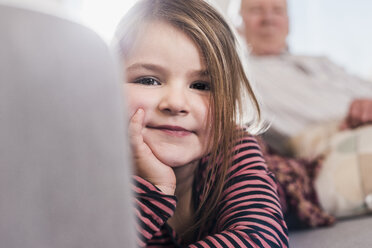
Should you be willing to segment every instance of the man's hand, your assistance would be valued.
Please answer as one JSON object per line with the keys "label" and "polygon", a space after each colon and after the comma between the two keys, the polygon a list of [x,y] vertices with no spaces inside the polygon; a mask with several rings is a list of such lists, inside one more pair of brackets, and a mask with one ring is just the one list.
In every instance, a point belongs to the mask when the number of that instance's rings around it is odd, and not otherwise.
{"label": "man's hand", "polygon": [[143,128],[143,124],[145,113],[143,109],[138,109],[131,119],[129,126],[129,135],[133,156],[134,166],[135,166],[134,170],[137,175],[147,180],[153,184],[161,190],[164,194],[174,195],[175,190],[176,186],[176,179],[175,174],[172,168],[166,165],[159,161],[153,153],[148,145],[144,141],[142,133]]}
{"label": "man's hand", "polygon": [[355,99],[351,104],[349,108],[349,111],[347,116],[341,125],[341,130],[347,129],[351,129],[367,124],[372,124],[372,99]]}

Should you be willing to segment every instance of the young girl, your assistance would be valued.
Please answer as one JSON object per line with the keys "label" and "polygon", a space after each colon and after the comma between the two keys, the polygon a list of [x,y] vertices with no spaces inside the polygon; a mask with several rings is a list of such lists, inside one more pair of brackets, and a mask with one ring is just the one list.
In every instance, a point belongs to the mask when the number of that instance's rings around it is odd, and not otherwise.
{"label": "young girl", "polygon": [[135,167],[136,214],[138,218],[139,245],[150,247],[178,247],[182,245],[193,247],[288,247],[287,231],[277,195],[275,180],[268,170],[255,139],[236,124],[243,113],[244,94],[250,97],[256,111],[255,120],[259,119],[259,108],[243,69],[236,50],[235,39],[229,27],[220,15],[203,0],[144,0],[137,3],[124,18],[118,28],[116,37],[124,62],[124,68],[127,79],[125,85],[131,119],[129,129]]}

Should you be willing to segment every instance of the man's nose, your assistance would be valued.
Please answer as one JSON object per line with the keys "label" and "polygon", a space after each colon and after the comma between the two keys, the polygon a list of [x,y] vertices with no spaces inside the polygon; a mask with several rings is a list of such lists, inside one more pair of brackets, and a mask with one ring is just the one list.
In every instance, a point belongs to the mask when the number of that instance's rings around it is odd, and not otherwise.
{"label": "man's nose", "polygon": [[159,104],[159,108],[162,112],[173,115],[177,115],[181,114],[185,115],[189,112],[189,108],[187,96],[187,89],[184,88],[177,85],[175,86],[170,86],[172,85],[165,87],[164,90],[161,100]]}
{"label": "man's nose", "polygon": [[262,22],[266,24],[270,24],[273,23],[275,15],[274,11],[270,10],[264,10],[262,13]]}

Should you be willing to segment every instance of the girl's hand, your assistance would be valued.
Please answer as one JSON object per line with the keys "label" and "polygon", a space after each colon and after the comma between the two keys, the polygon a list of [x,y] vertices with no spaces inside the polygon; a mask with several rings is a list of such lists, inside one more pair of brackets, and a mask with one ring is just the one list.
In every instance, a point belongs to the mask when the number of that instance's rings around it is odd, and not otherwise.
{"label": "girl's hand", "polygon": [[371,124],[372,122],[372,99],[356,99],[351,103],[348,114],[344,121],[341,125],[341,129],[351,129],[367,124]]}
{"label": "girl's hand", "polygon": [[169,166],[159,161],[153,153],[149,146],[145,143],[143,137],[142,133],[143,127],[143,122],[145,114],[144,109],[138,109],[131,119],[129,126],[129,135],[131,147],[132,149],[134,166],[135,166],[134,170],[137,175],[147,180],[153,184],[157,187],[164,193],[170,195],[174,195],[175,190],[176,186],[176,178],[173,169]]}

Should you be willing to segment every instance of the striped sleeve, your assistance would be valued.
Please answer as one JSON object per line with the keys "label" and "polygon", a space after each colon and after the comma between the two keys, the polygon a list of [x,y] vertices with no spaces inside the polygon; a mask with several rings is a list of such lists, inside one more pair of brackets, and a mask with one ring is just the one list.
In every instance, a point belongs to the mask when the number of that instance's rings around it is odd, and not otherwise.
{"label": "striped sleeve", "polygon": [[233,160],[223,192],[223,199],[218,208],[218,216],[215,225],[215,234],[207,237],[203,240],[189,246],[192,247],[288,247],[288,233],[277,194],[275,178],[268,170],[261,152],[256,141],[253,137],[246,137],[236,145]]}
{"label": "striped sleeve", "polygon": [[133,176],[134,182],[133,186],[136,197],[135,199],[136,203],[136,212],[135,212],[137,219],[137,236],[138,240],[137,243],[140,247],[145,247],[149,240],[153,239],[155,234],[159,232],[166,222],[174,213],[176,206],[176,197],[171,195],[167,195],[163,193],[151,183],[142,178],[137,176]]}

